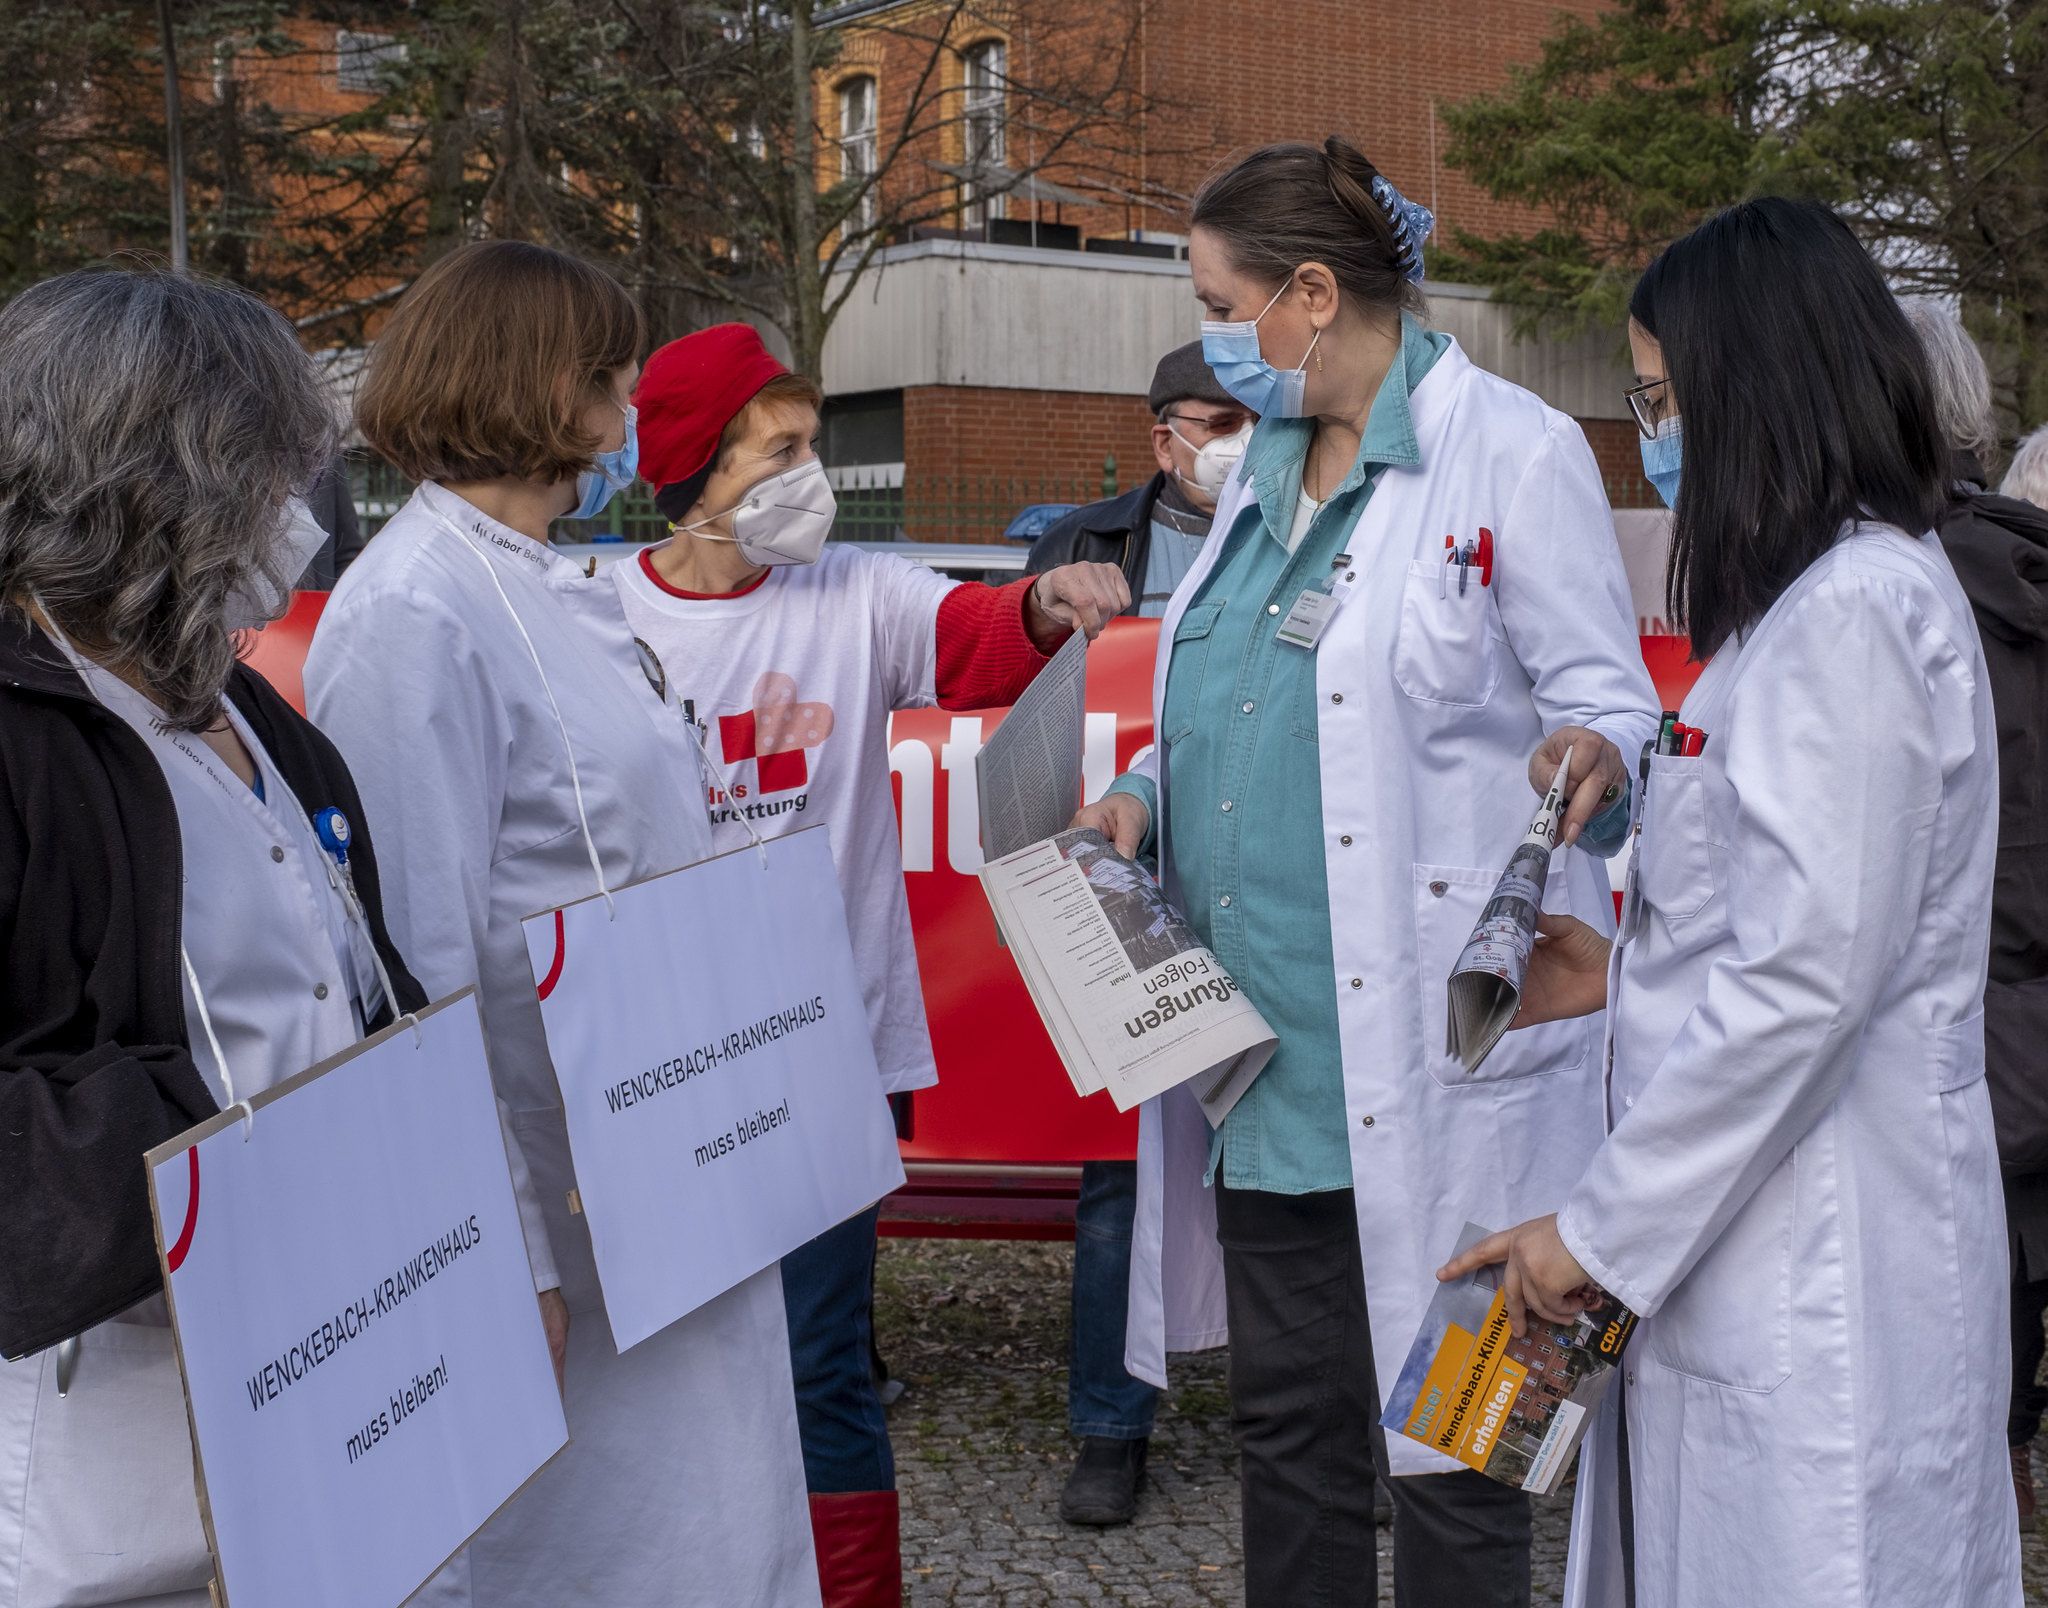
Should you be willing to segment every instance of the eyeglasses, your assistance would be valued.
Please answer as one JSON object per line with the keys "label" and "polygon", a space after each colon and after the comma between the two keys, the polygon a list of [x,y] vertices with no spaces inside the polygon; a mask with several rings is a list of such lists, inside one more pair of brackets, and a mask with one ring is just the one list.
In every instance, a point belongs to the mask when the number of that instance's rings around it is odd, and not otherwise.
{"label": "eyeglasses", "polygon": [[1213,416],[1176,412],[1169,412],[1161,416],[1160,422],[1166,424],[1183,423],[1208,431],[1213,436],[1220,437],[1236,434],[1248,420],[1249,415],[1242,413],[1230,413]]}
{"label": "eyeglasses", "polygon": [[1663,417],[1666,400],[1663,396],[1652,400],[1648,393],[1670,385],[1668,377],[1645,381],[1624,391],[1624,396],[1641,434],[1645,439],[1655,439]]}

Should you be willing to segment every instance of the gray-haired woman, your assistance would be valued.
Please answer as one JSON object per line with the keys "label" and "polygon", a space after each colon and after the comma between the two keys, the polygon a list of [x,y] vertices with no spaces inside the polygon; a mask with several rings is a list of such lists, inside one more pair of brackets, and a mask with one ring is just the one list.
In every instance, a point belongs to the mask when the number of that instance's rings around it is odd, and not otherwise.
{"label": "gray-haired woman", "polygon": [[[383,932],[375,861],[354,788],[337,752],[236,656],[236,632],[277,614],[319,531],[292,507],[331,456],[336,428],[314,368],[281,317],[242,291],[164,273],[90,270],[39,284],[0,309],[0,1358],[0,1603],[200,1608],[211,1572],[192,1485],[192,1451],[160,1288],[142,1159],[149,1146],[347,1046],[422,996]],[[345,899],[311,821],[333,807],[355,827],[349,858],[361,903]]]}
{"label": "gray-haired woman", "polygon": [[2033,436],[2022,443],[1999,495],[1984,489],[1997,438],[1988,373],[1980,352],[1954,313],[1927,299],[1903,304],[1927,354],[1937,418],[1953,454],[1949,503],[1938,525],[1939,539],[1972,606],[1990,679],[1999,750],[1999,825],[1985,1012],[1986,1068],[2001,1161],[2011,1272],[2010,1307],[2013,1374],[2006,1430],[2019,1516],[2031,1526],[2038,1508],[2030,1457],[2048,1402],[2039,1380],[2048,1307],[2048,1073],[2039,1049],[2048,1032],[2048,766],[2048,515],[2038,498],[2014,490],[2014,475],[2039,474],[2048,454]]}

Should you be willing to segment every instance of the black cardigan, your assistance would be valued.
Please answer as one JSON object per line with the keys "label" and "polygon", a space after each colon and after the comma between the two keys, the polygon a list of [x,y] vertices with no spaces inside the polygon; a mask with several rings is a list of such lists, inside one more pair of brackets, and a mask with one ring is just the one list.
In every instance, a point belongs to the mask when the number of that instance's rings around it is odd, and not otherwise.
{"label": "black cardigan", "polygon": [[[161,1289],[142,1157],[147,1150],[214,1114],[218,1108],[191,1056],[184,1019],[180,949],[183,863],[175,807],[157,762],[134,731],[94,700],[59,648],[15,609],[0,607],[0,1355],[18,1359],[109,1318]],[[375,943],[406,1009],[425,1002],[384,927],[375,859],[358,795],[337,750],[251,669],[237,665],[226,689],[309,814],[332,804],[356,827],[350,862]]]}

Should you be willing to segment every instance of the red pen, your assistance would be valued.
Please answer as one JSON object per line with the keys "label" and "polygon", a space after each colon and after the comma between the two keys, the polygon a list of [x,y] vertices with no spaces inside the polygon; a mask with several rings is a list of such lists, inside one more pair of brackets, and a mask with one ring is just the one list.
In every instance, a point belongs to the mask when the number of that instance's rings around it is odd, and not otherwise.
{"label": "red pen", "polygon": [[1702,753],[1708,734],[1702,730],[1695,728],[1686,728],[1681,753],[1683,757],[1697,757]]}

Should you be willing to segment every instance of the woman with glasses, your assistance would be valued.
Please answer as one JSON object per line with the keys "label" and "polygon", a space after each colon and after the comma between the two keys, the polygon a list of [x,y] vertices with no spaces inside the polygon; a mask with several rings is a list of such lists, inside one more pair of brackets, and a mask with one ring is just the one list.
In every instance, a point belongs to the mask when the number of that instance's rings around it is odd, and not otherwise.
{"label": "woman with glasses", "polygon": [[1628,1508],[1617,1503],[1611,1460],[1588,1456],[1575,1526],[1572,1601],[1605,1607],[1632,1600],[1661,1608],[2016,1608],[2022,1593],[2007,1448],[2006,1236],[1984,1057],[1984,1002],[1999,806],[1993,702],[1971,608],[1932,529],[1945,509],[1947,462],[1918,340],[1850,229],[1821,205],[1771,199],[1732,208],[1667,249],[1639,281],[1630,306],[1646,469],[1676,505],[1668,590],[1706,666],[1680,717],[1706,734],[1703,751],[1650,759],[1637,862],[1617,945],[1569,918],[1548,918],[1521,1018],[1527,1030],[1610,1009],[1610,1134],[1555,1212],[1483,1241],[1444,1274],[1504,1261],[1510,1318],[1571,1322],[1597,1285],[1641,1316],[1623,1364]]}

